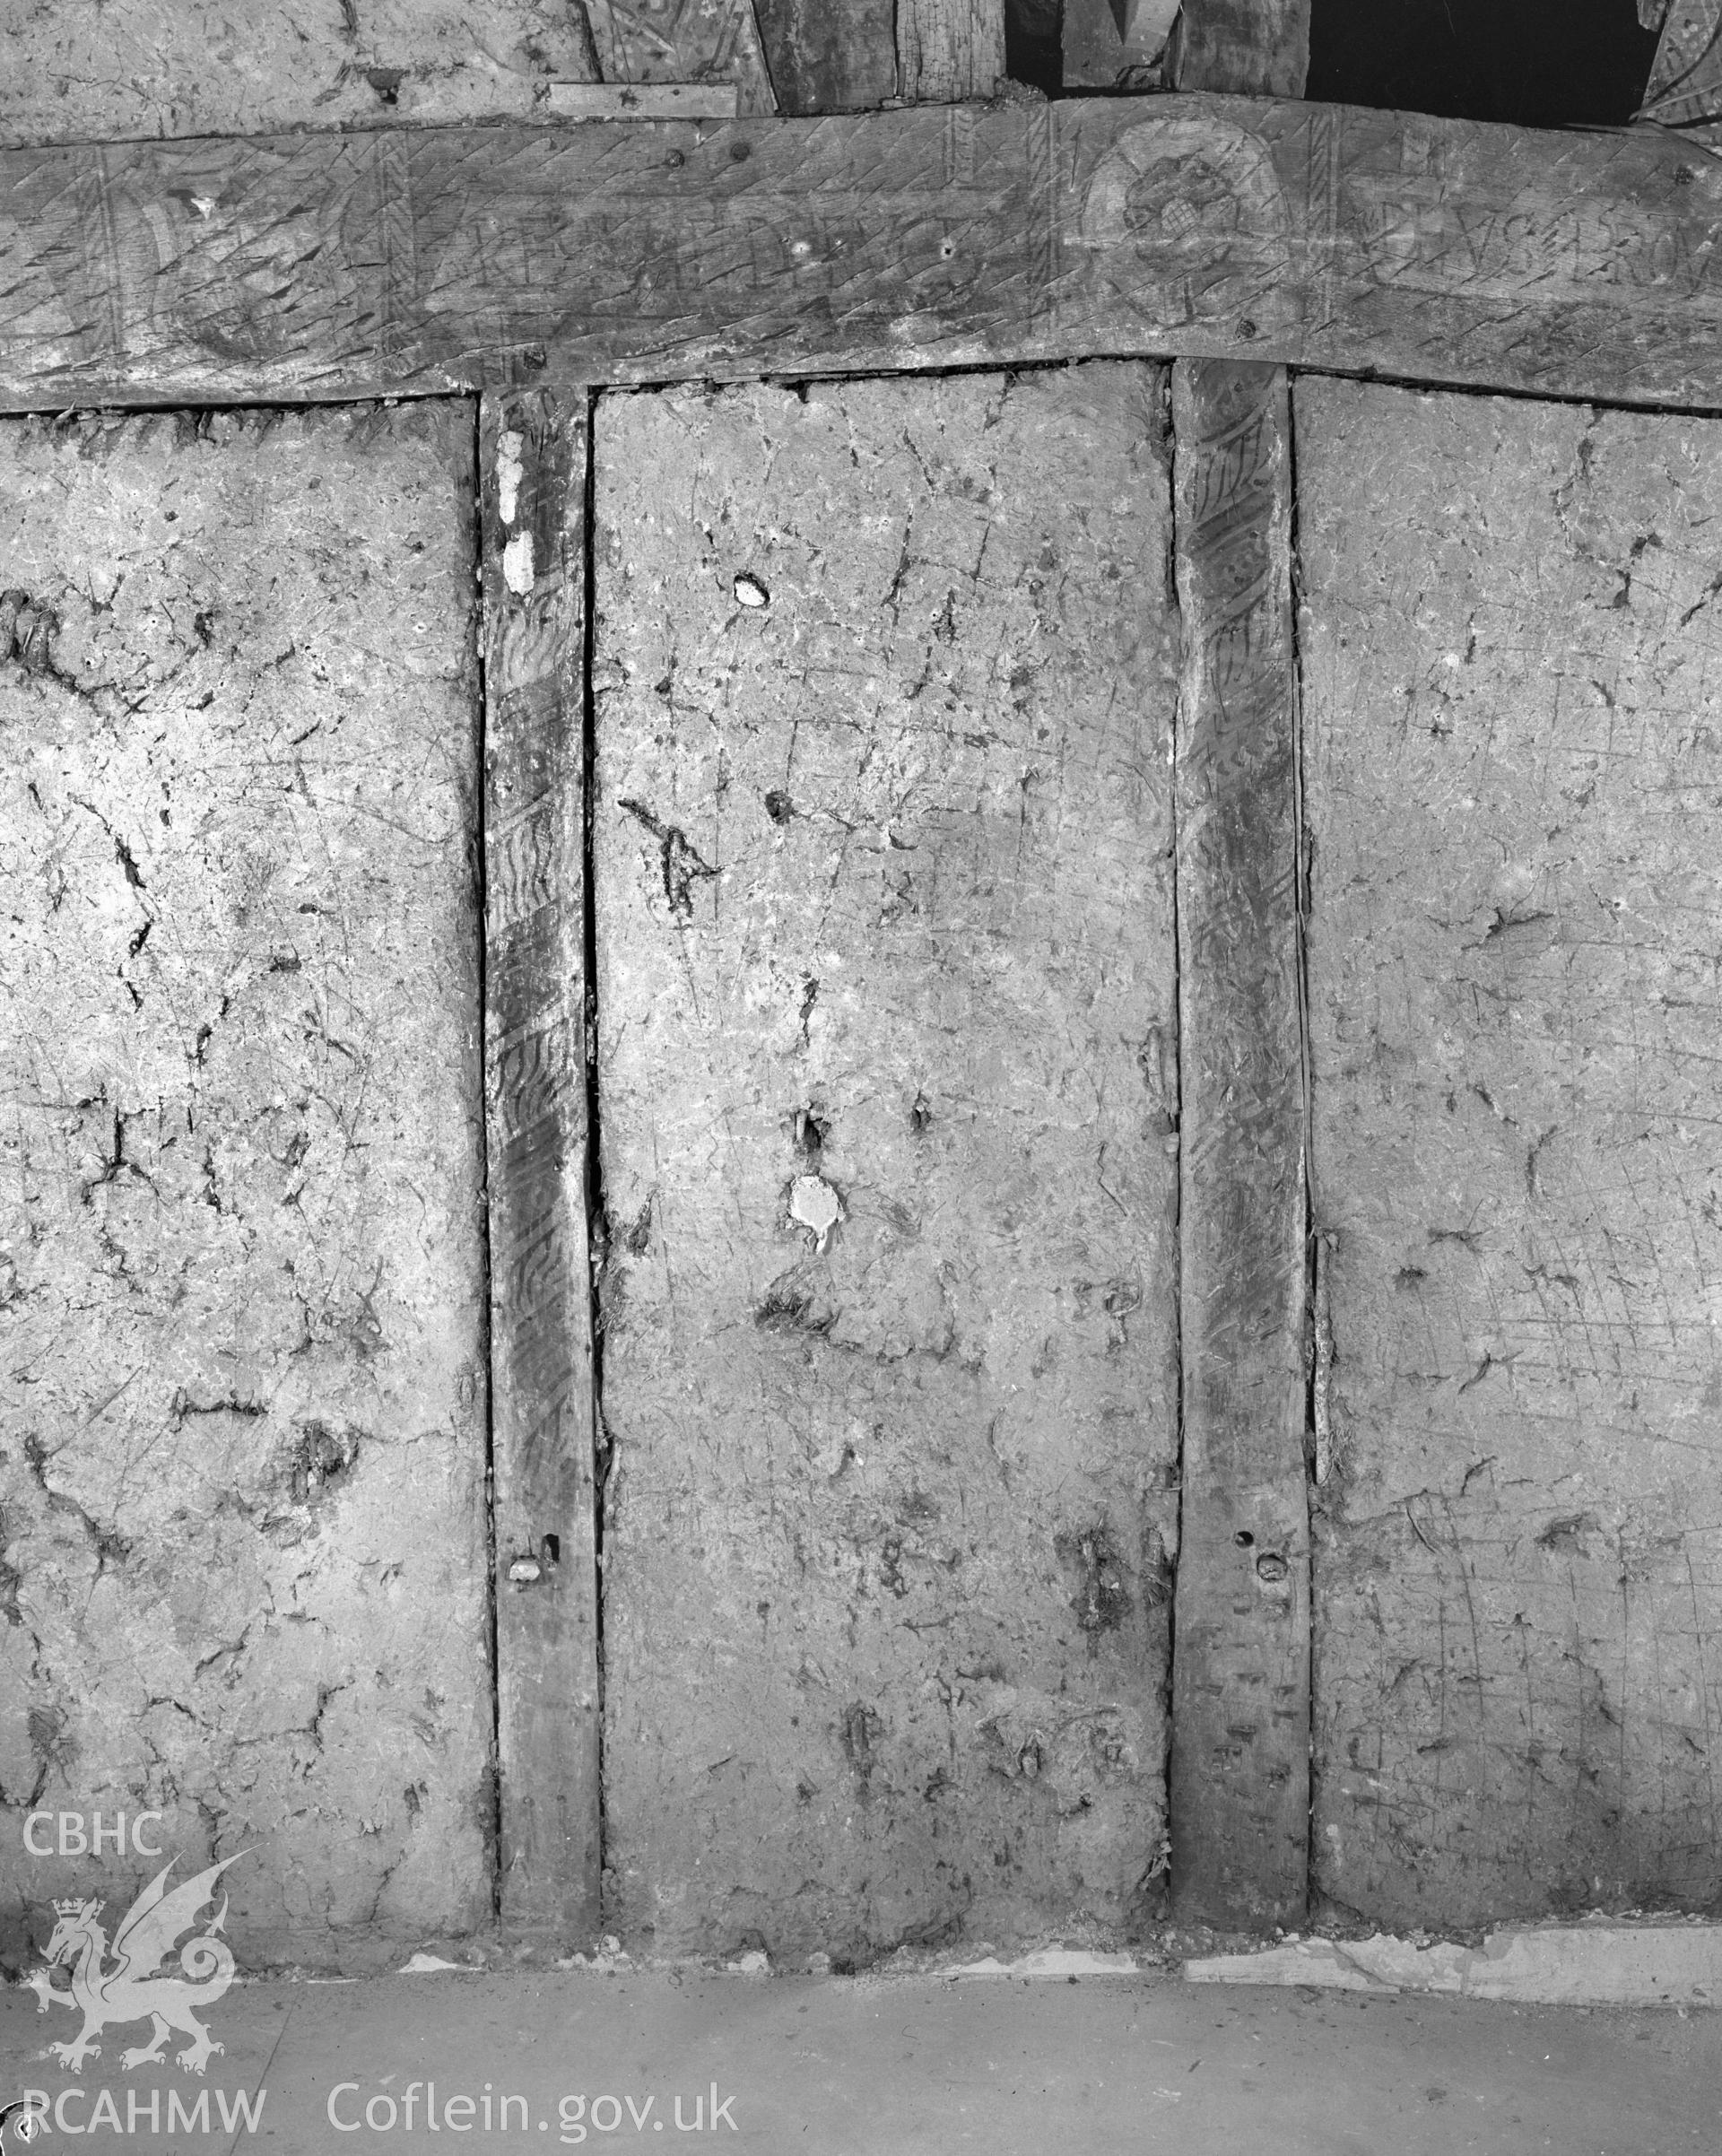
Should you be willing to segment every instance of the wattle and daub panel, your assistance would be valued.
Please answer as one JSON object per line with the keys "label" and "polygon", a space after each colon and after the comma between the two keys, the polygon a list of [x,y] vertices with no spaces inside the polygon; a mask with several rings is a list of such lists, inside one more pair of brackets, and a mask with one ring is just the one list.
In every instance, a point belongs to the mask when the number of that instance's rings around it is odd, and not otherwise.
{"label": "wattle and daub panel", "polygon": [[617,1919],[665,1952],[747,1944],[865,1959],[896,1944],[1126,1917],[1163,1867],[1168,1607],[1176,1522],[1175,1033],[1170,757],[1176,664],[1163,370],[1104,362],[1058,374],[604,396],[596,413],[596,863],[599,1101],[609,1239],[602,1295],[603,1424],[615,1452],[604,1519],[607,1863]]}
{"label": "wattle and daub panel", "polygon": [[1312,896],[1310,949],[1316,1217],[1330,1239],[1333,1465],[1316,1517],[1316,1873],[1324,1891],[1383,1923],[1453,1923],[1581,1904],[1712,1904],[1722,1887],[1715,1744],[1722,1725],[1722,1517],[1717,1501],[1722,1169],[1715,1096],[1719,940],[1717,521],[1722,514],[1722,432],[1707,422],[1306,381],[1296,391]]}
{"label": "wattle and daub panel", "polygon": [[183,1867],[250,1847],[225,1881],[240,1962],[386,1963],[407,1943],[484,1923],[491,1901],[482,1197],[472,851],[476,770],[471,411],[430,404],[391,411],[100,417],[0,423],[0,884],[4,885],[0,1271],[0,1794],[12,1860],[0,1920],[14,1946],[51,1893],[136,1891],[124,1855],[17,1859],[31,1808],[162,1813],[157,1835]]}

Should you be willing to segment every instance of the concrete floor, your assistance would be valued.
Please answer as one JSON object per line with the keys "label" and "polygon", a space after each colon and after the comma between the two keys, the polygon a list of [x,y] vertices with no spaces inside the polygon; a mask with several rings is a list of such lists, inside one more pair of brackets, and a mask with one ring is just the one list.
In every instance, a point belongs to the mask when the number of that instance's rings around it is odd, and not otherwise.
{"label": "concrete floor", "polygon": [[[699,2117],[698,2142],[780,2156],[932,2156],[972,2149],[995,2156],[1167,2152],[1167,2156],[1447,2156],[1558,2151],[1561,2156],[1673,2156],[1722,2148],[1722,2013],[1505,2006],[1453,1999],[1188,1986],[1169,1973],[1070,1980],[790,1978],[570,1972],[404,1976],[358,1983],[244,1983],[204,2013],[223,2047],[202,2082],[169,2064],[121,2072],[120,2049],[145,2039],[143,2023],[106,2030],[104,2052],[74,2077],[44,2055],[48,2040],[74,2033],[71,2012],[43,2013],[27,1989],[0,1994],[0,2100],[34,2088],[65,2099],[58,2129],[30,2142],[37,2152],[123,2145],[310,2156],[415,2147],[434,2156],[462,2145],[430,2137],[424,2083],[435,2082],[436,2134],[465,2131],[487,2152],[667,2144]],[[170,2093],[193,2110],[193,2131],[168,2134]],[[235,2105],[242,2090],[262,2108],[250,2132]],[[195,2105],[208,2090],[208,2131],[198,2131]],[[153,2094],[163,2133],[148,2132]]]}

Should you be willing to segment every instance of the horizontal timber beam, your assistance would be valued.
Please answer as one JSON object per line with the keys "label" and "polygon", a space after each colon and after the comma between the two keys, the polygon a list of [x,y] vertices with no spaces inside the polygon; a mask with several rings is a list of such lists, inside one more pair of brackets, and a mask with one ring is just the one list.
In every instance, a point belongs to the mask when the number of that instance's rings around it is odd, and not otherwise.
{"label": "horizontal timber beam", "polygon": [[1552,133],[1298,102],[1173,96],[908,109],[844,117],[514,126],[148,143],[0,152],[0,409],[227,401],[299,402],[577,381],[631,382],[1021,363],[1083,355],[1236,357],[1547,395],[1704,407],[1722,405],[1722,165],[1654,130]]}

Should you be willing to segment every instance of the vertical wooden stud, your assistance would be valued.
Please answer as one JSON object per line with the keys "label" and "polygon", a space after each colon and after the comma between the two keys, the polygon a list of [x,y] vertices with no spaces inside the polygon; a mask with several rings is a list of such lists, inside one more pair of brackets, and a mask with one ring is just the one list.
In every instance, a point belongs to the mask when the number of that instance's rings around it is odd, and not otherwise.
{"label": "vertical wooden stud", "polygon": [[1178,361],[1172,369],[1177,579],[1186,639],[1176,755],[1181,1126],[1180,1310],[1184,1395],[1180,1548],[1176,1592],[1170,1808],[1173,1899],[1181,1914],[1257,1926],[1300,1917],[1307,1901],[1309,1703],[1309,1518],[1304,1456],[1305,1161],[1298,921],[1297,712],[1290,566],[1291,489],[1288,393],[1283,368],[1219,361]]}
{"label": "vertical wooden stud", "polygon": [[598,1669],[593,1386],[586,1178],[587,1111],[583,835],[585,516],[589,443],[586,407],[535,393],[483,400],[480,421],[486,726],[484,816],[486,1093],[491,1286],[492,1450],[501,1917],[507,1931],[547,1943],[582,1943],[597,1933],[600,1866]]}
{"label": "vertical wooden stud", "polygon": [[778,110],[788,116],[850,111],[879,107],[897,94],[895,34],[896,0],[845,0],[841,7],[833,7],[829,0],[755,0],[755,12]]}
{"label": "vertical wooden stud", "polygon": [[648,0],[586,0],[586,13],[605,83],[734,82],[737,85],[740,112],[744,115],[774,114],[778,108],[752,0],[706,0],[702,6],[667,9]]}
{"label": "vertical wooden stud", "polygon": [[[1305,1063],[1300,988],[1297,681],[1291,581],[1292,464],[1289,396],[1284,369],[1252,362],[1178,362],[1173,369],[1177,575],[1187,636],[1177,757],[1180,1007],[1183,1458],[1170,1798],[1173,1900],[1183,1914],[1252,1927],[1301,1917],[1308,1902],[1311,1662],[1305,1334],[1308,1299]],[[1185,0],[1168,52],[1174,89],[1300,98],[1309,64],[1309,0]]]}
{"label": "vertical wooden stud", "polygon": [[1309,0],[1183,0],[1169,53],[1171,84],[1178,92],[1208,91],[1255,97],[1302,98],[1308,72],[1309,44]]}
{"label": "vertical wooden stud", "polygon": [[896,14],[899,93],[905,103],[936,103],[992,99],[1004,75],[1004,0],[900,0]]}

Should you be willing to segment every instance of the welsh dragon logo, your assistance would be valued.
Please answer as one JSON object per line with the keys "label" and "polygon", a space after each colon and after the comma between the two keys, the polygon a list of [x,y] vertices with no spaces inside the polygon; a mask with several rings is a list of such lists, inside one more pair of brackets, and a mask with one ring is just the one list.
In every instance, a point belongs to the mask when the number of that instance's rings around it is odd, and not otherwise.
{"label": "welsh dragon logo", "polygon": [[[185,1978],[158,1972],[179,1936],[194,1926],[202,1909],[213,1900],[215,1882],[237,1856],[217,1864],[169,1891],[168,1880],[176,1859],[171,1859],[137,1898],[119,1925],[113,1941],[113,1965],[107,1968],[108,1941],[99,1920],[100,1901],[56,1900],[57,1922],[47,1947],[46,1966],[29,1980],[44,2013],[54,2004],[82,2009],[84,2023],[74,2041],[50,2043],[49,2052],[74,2073],[101,2049],[92,2039],[103,2028],[148,2018],[152,2024],[150,2042],[121,2052],[120,2065],[127,2071],[161,2060],[171,2030],[193,2039],[174,2056],[182,2069],[202,2075],[211,2056],[222,2050],[195,2017],[194,2009],[209,2005],[227,1990],[236,1971],[232,1953],[220,1934],[227,1914],[227,1897],[204,1929],[183,1946],[178,1958]],[[69,1989],[56,1987],[50,1971],[70,1962]]]}

